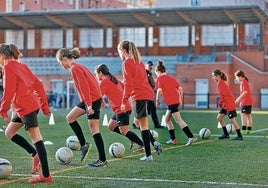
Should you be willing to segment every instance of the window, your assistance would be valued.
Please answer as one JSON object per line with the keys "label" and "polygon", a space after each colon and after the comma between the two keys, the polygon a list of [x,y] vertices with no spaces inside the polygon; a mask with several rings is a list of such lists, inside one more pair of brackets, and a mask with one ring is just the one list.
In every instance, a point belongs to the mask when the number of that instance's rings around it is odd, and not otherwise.
{"label": "window", "polygon": [[102,48],[103,46],[103,29],[92,29],[82,28],[84,29],[80,29],[80,37],[79,42],[80,46],[78,47],[83,48],[88,48],[89,45],[93,46],[91,47]]}
{"label": "window", "polygon": [[200,6],[201,4],[201,0],[191,0],[191,6]]}
{"label": "window", "polygon": [[63,46],[63,31],[59,29],[43,29],[41,32],[42,37],[41,42],[41,48],[44,49],[55,49],[62,48]]}
{"label": "window", "polygon": [[233,43],[233,27],[232,25],[222,26],[217,26],[203,25],[202,28],[202,45],[207,46],[213,46],[216,44],[223,44],[232,45]]}
{"label": "window", "polygon": [[35,30],[28,30],[27,33],[27,39],[28,37],[27,44],[27,48],[31,50],[35,49]]}
{"label": "window", "polygon": [[188,42],[189,38],[188,33],[188,26],[183,26],[185,27],[161,27],[160,30],[160,46],[188,46]]}
{"label": "window", "polygon": [[[134,42],[137,47],[145,47],[145,35],[146,29],[144,28],[120,28],[119,33],[119,41],[126,40],[128,40]],[[153,28],[151,27],[149,27],[148,42],[148,46],[151,47],[153,46]]]}
{"label": "window", "polygon": [[5,42],[8,43],[12,43],[16,44],[19,48],[19,49],[23,49],[24,45],[23,47],[23,31],[21,30],[6,30],[5,37]]}
{"label": "window", "polygon": [[246,34],[245,39],[246,39],[245,43],[249,45],[258,44],[259,44],[260,34],[260,25],[258,24],[246,24],[245,27],[245,36]]}
{"label": "window", "polygon": [[7,0],[6,3],[6,12],[12,12],[12,0]]}
{"label": "window", "polygon": [[22,12],[25,10],[25,4],[22,2],[20,2],[19,5],[19,11]]}

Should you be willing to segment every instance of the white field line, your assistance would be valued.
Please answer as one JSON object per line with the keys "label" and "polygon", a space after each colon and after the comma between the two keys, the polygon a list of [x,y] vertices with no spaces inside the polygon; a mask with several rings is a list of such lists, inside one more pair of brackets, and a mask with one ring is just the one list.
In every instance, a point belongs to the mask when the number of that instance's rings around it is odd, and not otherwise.
{"label": "white field line", "polygon": [[263,128],[265,129],[261,129],[253,131],[252,132],[252,133],[261,132],[268,130],[268,128]]}
{"label": "white field line", "polygon": [[[98,177],[80,176],[69,176],[57,175],[53,175],[53,178],[66,178],[71,179],[69,178],[76,179],[89,179],[98,180],[117,181],[131,181],[136,182],[134,181],[141,182],[156,182],[175,183],[196,184],[211,185],[220,185],[239,186],[258,187],[268,187],[268,184],[258,184],[244,183],[226,182],[205,181],[197,181],[179,180],[161,179],[151,179],[133,178],[122,178],[104,177]],[[27,177],[31,176],[32,175],[26,174],[12,174],[12,176]]]}

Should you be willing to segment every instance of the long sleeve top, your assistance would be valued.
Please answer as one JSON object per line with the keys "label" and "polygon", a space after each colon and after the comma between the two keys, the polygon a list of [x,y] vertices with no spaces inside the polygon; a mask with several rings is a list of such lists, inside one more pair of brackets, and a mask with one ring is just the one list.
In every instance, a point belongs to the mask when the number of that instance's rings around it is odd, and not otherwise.
{"label": "long sleeve top", "polygon": [[154,95],[154,94],[153,90],[149,84],[146,71],[145,66],[142,62],[136,63],[133,59],[129,58],[122,63],[123,80],[124,88],[122,100],[122,104],[126,104],[129,98],[132,97],[132,100],[136,101],[137,100],[149,100],[153,101]]}
{"label": "long sleeve top", "polygon": [[165,74],[163,74],[159,76],[156,81],[156,89],[161,88],[162,92],[162,95],[165,102],[167,106],[174,104],[181,104],[181,97],[178,91],[178,90],[180,86],[179,82],[173,77],[169,75]]}
{"label": "long sleeve top", "polygon": [[87,106],[91,106],[93,101],[94,101],[102,97],[98,82],[97,81],[94,75],[84,66],[83,65],[72,62],[70,70],[70,73],[74,81],[74,84],[78,92],[78,94],[80,102],[84,102]]}
{"label": "long sleeve top", "polygon": [[245,79],[243,79],[240,83],[240,93],[243,93],[245,91],[247,92],[245,96],[242,97],[240,102],[241,106],[252,106],[253,102],[253,101],[250,88],[248,81]]}
{"label": "long sleeve top", "polygon": [[230,88],[226,82],[227,81],[221,80],[219,80],[218,83],[218,90],[220,97],[219,103],[218,103],[220,107],[226,109],[228,111],[232,111],[236,109],[235,100],[234,96]]}
{"label": "long sleeve top", "polygon": [[[108,76],[106,76],[101,80],[100,85],[100,87],[102,94],[107,96],[108,98],[109,103],[112,109],[115,114],[119,114],[122,113],[121,108],[121,101],[123,94],[123,84],[120,82],[118,82],[118,84],[113,83]],[[131,110],[131,105],[129,101],[125,103],[126,107],[125,105],[126,112],[127,111]]]}
{"label": "long sleeve top", "polygon": [[0,113],[3,118],[8,117],[8,111],[10,108],[11,103],[12,103],[14,110],[20,118],[32,112],[41,108],[44,113],[46,114],[50,112],[47,99],[46,93],[44,87],[42,83],[38,78],[38,77],[34,75],[30,69],[24,64],[14,60],[7,63],[3,68],[3,86],[4,90],[3,95],[1,102]]}

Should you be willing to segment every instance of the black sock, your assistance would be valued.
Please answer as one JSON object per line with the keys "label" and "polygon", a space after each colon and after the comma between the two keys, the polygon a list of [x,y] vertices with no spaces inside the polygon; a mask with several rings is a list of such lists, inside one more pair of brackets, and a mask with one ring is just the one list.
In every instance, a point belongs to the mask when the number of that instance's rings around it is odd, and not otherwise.
{"label": "black sock", "polygon": [[102,138],[101,133],[96,133],[98,134],[93,135],[94,141],[96,145],[98,152],[99,156],[99,160],[101,160],[103,162],[107,161],[106,160],[105,152],[104,147],[104,143]]}
{"label": "black sock", "polygon": [[16,134],[11,138],[11,142],[12,141],[18,145],[23,148],[30,154],[31,154],[32,157],[34,157],[37,153],[35,149],[26,139],[21,136],[17,134]]}
{"label": "black sock", "polygon": [[222,127],[224,134],[225,135],[229,135],[229,133],[227,131],[226,127]]}
{"label": "black sock", "polygon": [[127,138],[132,141],[138,144],[139,146],[143,146],[144,145],[142,141],[134,132],[130,131],[128,131],[126,135]]}
{"label": "black sock", "polygon": [[189,138],[193,138],[193,135],[188,126],[187,126],[182,129],[187,136]]}
{"label": "black sock", "polygon": [[142,132],[141,130],[141,134],[145,149],[146,155],[147,157],[151,155],[150,142],[150,137],[149,132],[151,131],[147,130],[143,130]]}
{"label": "black sock", "polygon": [[175,130],[173,129],[171,130],[169,130],[170,138],[170,139],[174,140],[176,138],[175,135]]}
{"label": "black sock", "polygon": [[151,133],[151,131],[149,131],[149,139],[152,145],[154,146],[155,139],[154,138]]}
{"label": "black sock", "polygon": [[238,137],[242,137],[240,130],[241,129],[238,129],[236,130],[237,134]]}
{"label": "black sock", "polygon": [[44,177],[49,177],[50,173],[49,172],[49,170],[47,158],[47,154],[43,141],[41,141],[43,140],[39,141],[34,144],[37,152],[38,154],[42,169],[42,173]]}
{"label": "black sock", "polygon": [[248,130],[252,130],[252,127],[248,126],[247,128]]}
{"label": "black sock", "polygon": [[242,126],[242,130],[246,130],[247,127],[244,125]]}
{"label": "black sock", "polygon": [[82,130],[81,127],[77,121],[75,121],[69,124],[72,129],[78,138],[79,142],[82,148],[83,145],[84,147],[86,140],[85,142],[85,138]]}
{"label": "black sock", "polygon": [[117,127],[112,131],[119,134],[121,134],[119,127]]}

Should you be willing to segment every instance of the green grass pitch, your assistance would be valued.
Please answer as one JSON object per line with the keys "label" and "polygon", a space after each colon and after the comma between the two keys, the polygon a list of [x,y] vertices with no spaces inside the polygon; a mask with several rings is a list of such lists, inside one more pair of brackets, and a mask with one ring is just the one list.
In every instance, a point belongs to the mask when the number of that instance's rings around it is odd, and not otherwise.
{"label": "green grass pitch", "polygon": [[[245,135],[243,141],[223,140],[218,140],[217,136],[222,134],[222,130],[217,128],[217,123],[216,118],[218,111],[214,110],[181,110],[182,117],[188,124],[193,133],[199,138],[191,147],[186,147],[187,138],[176,123],[175,132],[179,144],[170,146],[165,144],[169,137],[167,128],[161,129],[155,129],[149,116],[150,128],[156,130],[159,135],[159,140],[163,147],[163,152],[159,157],[151,147],[154,160],[152,163],[141,162],[139,158],[145,154],[136,153],[129,149],[130,143],[127,138],[109,131],[107,127],[102,125],[103,117],[105,113],[109,118],[111,114],[110,109],[102,109],[101,114],[100,128],[104,140],[106,153],[108,164],[108,168],[93,168],[87,167],[87,163],[98,158],[97,151],[88,127],[86,116],[81,117],[79,121],[85,134],[87,140],[93,144],[87,159],[82,164],[80,161],[80,151],[74,151],[74,158],[69,165],[61,165],[56,162],[55,155],[57,149],[65,145],[66,140],[68,136],[73,135],[71,128],[66,123],[65,116],[68,112],[68,110],[59,109],[53,112],[55,121],[55,125],[49,125],[49,119],[40,113],[39,116],[40,128],[45,141],[51,141],[54,145],[46,145],[49,162],[49,167],[54,179],[52,184],[38,184],[38,187],[72,188],[81,187],[97,187],[101,188],[116,187],[140,188],[157,187],[189,187],[193,188],[198,187],[268,187],[268,180],[267,176],[268,168],[268,134],[267,125],[268,120],[267,111],[253,111],[253,134],[249,135]],[[9,179],[0,180],[0,187],[14,188],[12,187],[37,187],[37,185],[31,185],[26,181],[31,175],[31,157],[22,149],[6,138],[3,132],[0,132],[0,158],[6,158],[12,163],[13,171]],[[123,143],[126,149],[124,158],[120,159],[115,159],[109,156],[108,147],[114,142],[119,142]],[[198,134],[200,129],[205,127],[210,128],[212,136],[208,139],[202,140]],[[27,133],[23,129],[18,132],[29,140]],[[160,121],[166,110],[158,110]],[[129,128],[140,136],[140,131],[129,126]],[[239,112],[237,120],[241,126],[240,116]],[[2,119],[0,125],[4,124]]]}

